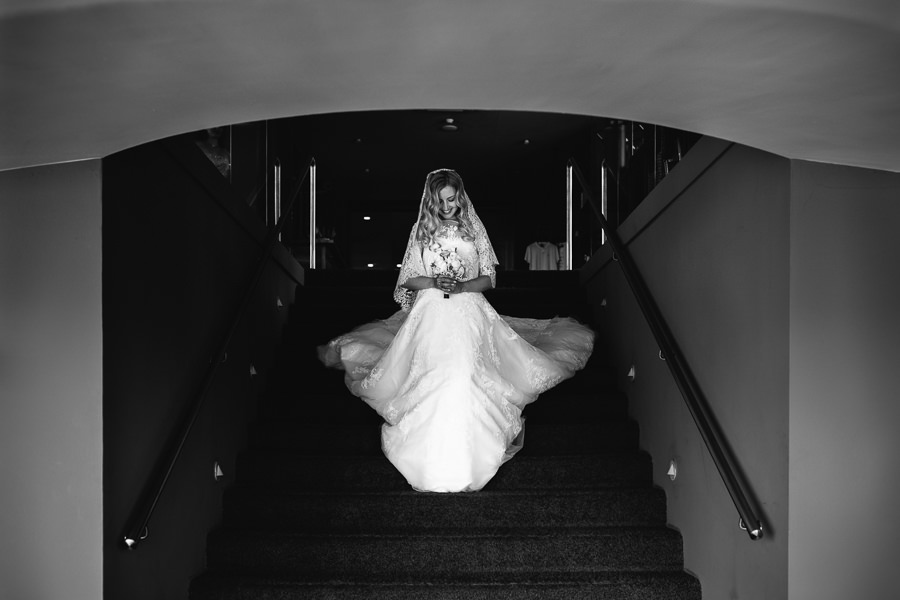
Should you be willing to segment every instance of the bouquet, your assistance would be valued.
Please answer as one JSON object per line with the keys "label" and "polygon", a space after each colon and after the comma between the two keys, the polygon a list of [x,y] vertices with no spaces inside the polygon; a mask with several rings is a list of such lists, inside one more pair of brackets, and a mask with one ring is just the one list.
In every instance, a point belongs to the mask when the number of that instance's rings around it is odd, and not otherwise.
{"label": "bouquet", "polygon": [[[433,274],[450,277],[458,281],[464,277],[466,269],[461,259],[455,249],[441,249],[439,244],[435,243],[429,249],[437,253],[430,265]],[[449,300],[449,294],[445,292],[443,297]]]}

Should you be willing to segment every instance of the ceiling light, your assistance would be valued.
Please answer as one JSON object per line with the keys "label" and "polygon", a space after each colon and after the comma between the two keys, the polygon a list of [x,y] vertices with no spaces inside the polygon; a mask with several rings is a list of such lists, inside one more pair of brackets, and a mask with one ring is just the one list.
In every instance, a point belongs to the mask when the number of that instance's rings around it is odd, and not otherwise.
{"label": "ceiling light", "polygon": [[363,220],[366,221],[370,221],[371,219],[371,217],[369,216],[363,216]]}
{"label": "ceiling light", "polygon": [[442,125],[441,129],[445,131],[453,132],[458,130],[458,126],[454,124],[454,118],[447,117],[444,124]]}
{"label": "ceiling light", "polygon": [[369,263],[368,262],[367,267],[372,268],[374,267],[374,264],[373,263]]}

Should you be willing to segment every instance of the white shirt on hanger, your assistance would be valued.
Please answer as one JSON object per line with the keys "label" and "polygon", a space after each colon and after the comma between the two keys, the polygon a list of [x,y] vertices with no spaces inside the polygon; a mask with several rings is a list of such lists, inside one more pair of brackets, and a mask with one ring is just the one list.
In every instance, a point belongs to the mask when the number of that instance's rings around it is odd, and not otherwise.
{"label": "white shirt on hanger", "polygon": [[535,242],[526,247],[525,259],[529,264],[529,270],[558,270],[559,250],[557,246],[550,242]]}

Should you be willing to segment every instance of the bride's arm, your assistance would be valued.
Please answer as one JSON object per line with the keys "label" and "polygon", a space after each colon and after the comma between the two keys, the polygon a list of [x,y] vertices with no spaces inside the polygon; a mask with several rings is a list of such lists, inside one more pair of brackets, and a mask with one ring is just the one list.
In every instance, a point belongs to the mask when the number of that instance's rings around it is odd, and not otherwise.
{"label": "bride's arm", "polygon": [[415,291],[433,288],[439,288],[449,293],[482,292],[493,288],[491,277],[487,275],[483,275],[471,280],[465,281],[457,281],[449,277],[440,276],[436,277],[420,276],[414,277],[407,280],[402,284],[404,288]]}
{"label": "bride's arm", "polygon": [[437,287],[437,283],[436,278],[427,276],[417,276],[407,279],[402,285],[402,287],[414,291],[433,288]]}
{"label": "bride's arm", "polygon": [[493,288],[492,280],[489,275],[482,275],[470,280],[456,283],[455,289],[452,290],[452,293],[472,292],[482,292]]}

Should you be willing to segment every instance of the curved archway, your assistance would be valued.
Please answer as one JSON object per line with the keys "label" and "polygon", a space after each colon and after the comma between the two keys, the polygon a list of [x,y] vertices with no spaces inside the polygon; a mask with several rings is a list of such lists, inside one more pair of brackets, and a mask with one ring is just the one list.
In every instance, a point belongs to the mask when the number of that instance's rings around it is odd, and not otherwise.
{"label": "curved archway", "polygon": [[680,2],[567,0],[555,3],[503,0],[489,6],[407,2],[386,5],[350,0],[313,5],[288,2],[240,3],[44,0],[26,9],[15,5],[0,14],[0,36],[4,41],[0,169],[101,156],[161,137],[218,124],[333,112],[434,107],[544,111],[607,116],[660,124],[728,139],[789,157],[897,170],[900,160],[892,132],[900,130],[900,84],[894,74],[893,58],[900,53],[896,17],[871,4],[798,0],[776,6],[762,0],[685,0]]}

